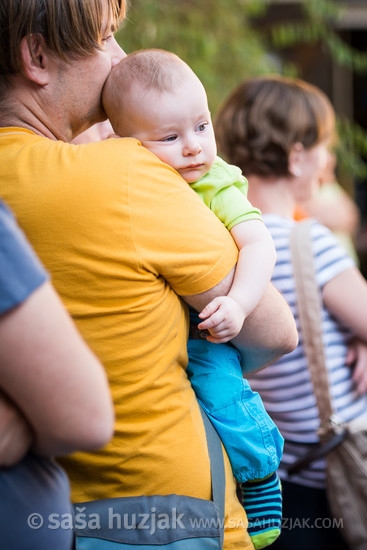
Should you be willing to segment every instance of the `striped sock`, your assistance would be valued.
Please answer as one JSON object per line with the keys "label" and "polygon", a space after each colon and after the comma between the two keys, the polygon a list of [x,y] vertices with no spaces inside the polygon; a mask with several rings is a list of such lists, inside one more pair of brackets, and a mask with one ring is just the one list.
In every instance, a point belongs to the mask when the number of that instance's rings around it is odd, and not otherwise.
{"label": "striped sock", "polygon": [[256,550],[261,549],[273,543],[281,532],[282,510],[282,500],[280,480],[275,472],[264,479],[250,481],[240,484],[243,495],[243,505],[247,514],[249,524],[248,531]]}

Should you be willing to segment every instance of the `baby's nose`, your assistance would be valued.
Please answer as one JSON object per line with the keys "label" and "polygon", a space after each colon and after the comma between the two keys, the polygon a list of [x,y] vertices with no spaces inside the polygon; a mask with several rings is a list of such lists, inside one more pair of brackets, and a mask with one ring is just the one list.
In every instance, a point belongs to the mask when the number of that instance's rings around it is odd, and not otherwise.
{"label": "baby's nose", "polygon": [[183,152],[184,156],[195,155],[199,154],[201,151],[201,147],[197,140],[191,140],[186,142],[184,148]]}

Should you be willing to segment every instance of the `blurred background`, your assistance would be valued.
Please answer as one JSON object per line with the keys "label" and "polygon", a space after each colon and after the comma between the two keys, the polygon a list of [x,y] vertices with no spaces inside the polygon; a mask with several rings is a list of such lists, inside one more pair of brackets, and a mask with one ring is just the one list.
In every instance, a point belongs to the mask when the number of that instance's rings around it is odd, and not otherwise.
{"label": "blurred background", "polygon": [[161,48],[175,52],[191,66],[206,87],[213,117],[221,103],[233,88],[246,77],[262,74],[275,73],[299,77],[318,86],[328,95],[337,113],[339,140],[336,151],[337,159],[337,181],[358,207],[358,227],[353,236],[363,274],[367,277],[367,0],[129,0],[128,17],[116,37],[127,53],[142,48]]}

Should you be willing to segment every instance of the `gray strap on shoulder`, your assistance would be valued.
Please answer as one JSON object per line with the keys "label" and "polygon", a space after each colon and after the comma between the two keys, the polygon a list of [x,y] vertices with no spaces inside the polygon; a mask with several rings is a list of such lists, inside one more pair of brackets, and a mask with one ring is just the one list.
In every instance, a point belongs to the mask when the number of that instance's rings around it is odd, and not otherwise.
{"label": "gray strap on shoulder", "polygon": [[205,412],[200,408],[205,428],[209,455],[210,459],[211,471],[212,495],[213,501],[219,511],[221,539],[221,547],[223,548],[224,527],[225,509],[225,473],[223,455],[221,441],[216,431]]}

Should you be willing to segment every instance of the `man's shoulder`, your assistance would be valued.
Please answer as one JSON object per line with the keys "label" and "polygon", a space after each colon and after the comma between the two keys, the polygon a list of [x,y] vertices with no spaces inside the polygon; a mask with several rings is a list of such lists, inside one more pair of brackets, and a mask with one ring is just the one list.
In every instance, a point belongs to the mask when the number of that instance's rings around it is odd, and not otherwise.
{"label": "man's shoulder", "polygon": [[76,145],[61,142],[61,146],[75,159],[87,159],[93,162],[93,160],[97,163],[111,158],[115,159],[115,163],[124,162],[134,156],[144,155],[143,147],[140,146],[140,142],[133,138],[112,138],[102,141]]}
{"label": "man's shoulder", "polygon": [[78,145],[74,145],[66,144],[72,149],[70,153],[75,160],[94,166],[96,170],[103,169],[110,171],[128,171],[130,175],[148,173],[153,177],[157,171],[167,172],[176,178],[183,181],[172,168],[165,164],[155,155],[147,149],[136,138],[112,138],[100,142]]}

